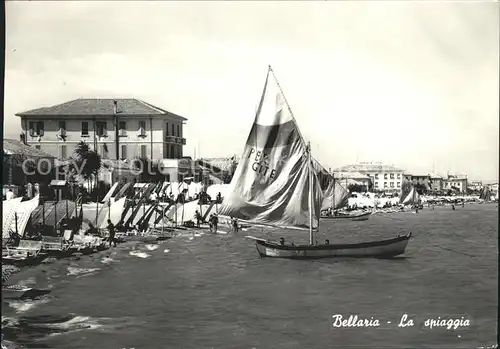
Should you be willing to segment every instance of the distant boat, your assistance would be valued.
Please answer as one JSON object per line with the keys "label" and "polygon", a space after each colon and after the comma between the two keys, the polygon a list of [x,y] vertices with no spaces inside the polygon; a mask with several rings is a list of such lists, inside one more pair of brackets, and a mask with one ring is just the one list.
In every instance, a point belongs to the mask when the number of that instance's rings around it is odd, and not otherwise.
{"label": "distant boat", "polygon": [[306,143],[301,134],[285,97],[271,68],[269,67],[263,92],[254,123],[247,140],[245,148],[219,212],[221,216],[232,217],[251,223],[276,226],[291,229],[309,230],[309,244],[300,245],[286,244],[282,238],[279,243],[251,236],[246,237],[255,241],[259,255],[263,257],[306,259],[340,257],[372,257],[387,258],[400,255],[405,252],[411,233],[391,239],[351,244],[316,244],[314,233],[319,230],[320,214],[324,193],[319,171],[314,166],[310,144]]}

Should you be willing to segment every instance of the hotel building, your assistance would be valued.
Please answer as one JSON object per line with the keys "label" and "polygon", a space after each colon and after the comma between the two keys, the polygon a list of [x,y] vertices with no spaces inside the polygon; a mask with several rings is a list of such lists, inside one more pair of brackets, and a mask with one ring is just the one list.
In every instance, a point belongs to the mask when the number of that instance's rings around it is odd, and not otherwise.
{"label": "hotel building", "polygon": [[48,153],[62,160],[71,156],[78,143],[82,141],[86,142],[105,159],[132,159],[138,157],[147,157],[154,160],[167,159],[179,159],[183,157],[183,147],[186,143],[183,133],[183,126],[187,119],[137,99],[77,99],[65,103],[49,107],[44,107],[16,114],[21,118],[21,125],[22,129],[21,140],[26,144]]}
{"label": "hotel building", "polygon": [[395,167],[390,165],[385,165],[380,162],[362,162],[358,164],[349,165],[336,169],[332,172],[357,172],[362,174],[368,176],[373,184],[373,189],[375,190],[387,192],[397,192],[401,190],[404,170]]}

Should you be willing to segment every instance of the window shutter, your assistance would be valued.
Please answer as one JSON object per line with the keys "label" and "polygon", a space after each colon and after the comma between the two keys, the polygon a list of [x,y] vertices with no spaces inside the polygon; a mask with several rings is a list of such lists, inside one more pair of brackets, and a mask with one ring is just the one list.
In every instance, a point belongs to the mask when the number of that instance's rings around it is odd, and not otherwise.
{"label": "window shutter", "polygon": [[29,134],[32,138],[35,134],[34,131],[34,122],[29,122]]}
{"label": "window shutter", "polygon": [[43,122],[39,122],[39,136],[43,136],[44,134],[44,124]]}

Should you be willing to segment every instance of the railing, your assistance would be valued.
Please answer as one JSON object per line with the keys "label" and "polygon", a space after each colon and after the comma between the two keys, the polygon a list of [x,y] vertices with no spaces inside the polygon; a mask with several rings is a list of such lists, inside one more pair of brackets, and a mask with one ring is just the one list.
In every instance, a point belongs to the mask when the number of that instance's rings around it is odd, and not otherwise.
{"label": "railing", "polygon": [[176,143],[176,137],[174,136],[166,136],[165,141],[168,143]]}
{"label": "railing", "polygon": [[119,137],[126,137],[127,135],[127,130],[121,129],[119,131]]}
{"label": "railing", "polygon": [[137,136],[140,137],[145,137],[147,136],[146,132],[144,128],[140,127],[137,133]]}

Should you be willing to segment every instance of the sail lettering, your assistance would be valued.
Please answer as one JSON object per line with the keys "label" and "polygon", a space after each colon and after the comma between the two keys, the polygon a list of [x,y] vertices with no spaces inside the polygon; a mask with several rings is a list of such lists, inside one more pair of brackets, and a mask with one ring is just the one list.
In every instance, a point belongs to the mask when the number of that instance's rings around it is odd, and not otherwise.
{"label": "sail lettering", "polygon": [[270,179],[274,178],[276,174],[276,169],[271,169],[269,166],[269,154],[265,153],[262,151],[257,151],[256,148],[251,148],[248,158],[253,162],[251,166],[252,170],[253,170],[260,175],[264,176],[269,175]]}

